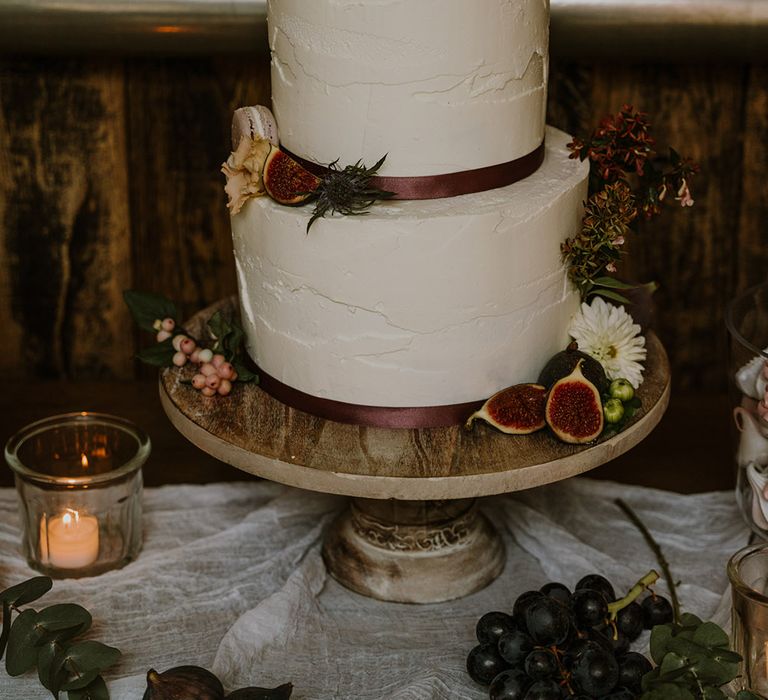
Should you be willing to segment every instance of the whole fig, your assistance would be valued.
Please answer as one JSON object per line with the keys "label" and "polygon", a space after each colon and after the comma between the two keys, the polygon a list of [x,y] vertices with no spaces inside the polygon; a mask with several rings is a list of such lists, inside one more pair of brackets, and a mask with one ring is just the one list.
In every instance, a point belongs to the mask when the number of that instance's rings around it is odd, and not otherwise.
{"label": "whole fig", "polygon": [[142,700],[224,700],[225,695],[222,684],[214,674],[203,668],[196,666],[179,666],[160,673],[151,668],[147,674],[147,688]]}
{"label": "whole fig", "polygon": [[538,378],[538,384],[542,385],[549,389],[559,380],[567,376],[580,364],[583,375],[595,386],[601,395],[609,393],[609,384],[603,368],[599,361],[587,354],[578,350],[578,345],[574,340],[566,349],[553,356],[547,363]]}

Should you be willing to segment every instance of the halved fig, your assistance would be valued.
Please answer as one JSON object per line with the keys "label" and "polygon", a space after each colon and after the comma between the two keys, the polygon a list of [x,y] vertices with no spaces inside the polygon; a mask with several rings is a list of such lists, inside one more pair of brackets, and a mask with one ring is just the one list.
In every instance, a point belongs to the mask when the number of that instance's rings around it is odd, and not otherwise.
{"label": "halved fig", "polygon": [[299,205],[309,198],[320,185],[321,180],[304,168],[290,156],[276,147],[272,148],[266,159],[263,170],[263,180],[266,191],[278,203],[286,205]]}
{"label": "halved fig", "polygon": [[564,442],[574,444],[581,444],[593,441],[601,434],[604,424],[604,419],[600,393],[593,383],[586,378],[582,371],[583,360],[579,360],[571,373],[556,382],[551,388],[546,401],[545,414],[546,422],[558,438]]}
{"label": "halved fig", "polygon": [[481,419],[503,432],[509,434],[528,434],[540,430],[546,425],[545,415],[546,390],[542,385],[528,383],[515,385],[500,391],[489,398],[481,408],[470,416],[466,422],[465,428],[469,430],[476,419]]}

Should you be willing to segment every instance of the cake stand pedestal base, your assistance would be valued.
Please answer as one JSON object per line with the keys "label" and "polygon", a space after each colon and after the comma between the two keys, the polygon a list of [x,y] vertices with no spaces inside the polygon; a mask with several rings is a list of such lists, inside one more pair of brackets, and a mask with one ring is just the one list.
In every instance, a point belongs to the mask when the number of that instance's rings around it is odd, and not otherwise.
{"label": "cake stand pedestal base", "polygon": [[402,501],[355,498],[333,524],[326,536],[323,548],[324,559],[331,575],[346,587],[364,595],[387,601],[410,603],[432,603],[458,598],[481,589],[495,579],[504,568],[505,552],[502,540],[485,515],[478,510],[476,499],[428,501]]}

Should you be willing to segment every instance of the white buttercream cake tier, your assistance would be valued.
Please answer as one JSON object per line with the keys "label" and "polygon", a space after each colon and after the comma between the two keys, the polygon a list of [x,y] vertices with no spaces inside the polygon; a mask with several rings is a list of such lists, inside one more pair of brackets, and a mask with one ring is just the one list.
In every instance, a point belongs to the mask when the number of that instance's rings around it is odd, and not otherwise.
{"label": "white buttercream cake tier", "polygon": [[443,174],[491,166],[523,157],[539,147],[544,133],[548,63],[548,0],[269,0],[268,17],[272,65],[273,106],[283,145],[298,156],[324,165],[337,159],[343,165],[361,160],[370,166],[387,153],[380,175],[407,176]]}
{"label": "white buttercream cake tier", "polygon": [[568,158],[567,134],[547,128],[545,161],[535,174],[508,187],[448,199],[376,203],[367,215],[319,219],[306,233],[313,207],[290,208],[263,197],[252,200],[231,220],[242,314],[249,354],[265,372],[285,384],[310,395],[353,404],[396,407],[448,405],[484,399],[505,386],[535,380],[547,359],[566,345],[568,324],[579,303],[562,261],[560,243],[578,231],[587,190],[588,164]]}

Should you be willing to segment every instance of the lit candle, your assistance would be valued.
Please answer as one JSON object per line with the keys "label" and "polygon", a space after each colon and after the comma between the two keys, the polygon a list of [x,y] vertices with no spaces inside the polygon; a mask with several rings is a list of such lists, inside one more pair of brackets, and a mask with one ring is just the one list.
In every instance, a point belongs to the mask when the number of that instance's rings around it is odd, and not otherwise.
{"label": "lit candle", "polygon": [[62,514],[50,518],[47,523],[47,538],[41,522],[41,548],[43,557],[52,566],[64,569],[74,569],[86,567],[97,560],[99,552],[99,527],[97,518],[90,515],[81,515],[78,511],[69,509]]}

